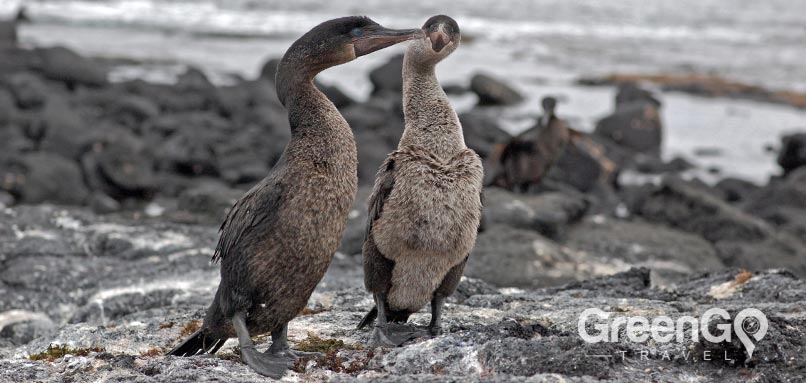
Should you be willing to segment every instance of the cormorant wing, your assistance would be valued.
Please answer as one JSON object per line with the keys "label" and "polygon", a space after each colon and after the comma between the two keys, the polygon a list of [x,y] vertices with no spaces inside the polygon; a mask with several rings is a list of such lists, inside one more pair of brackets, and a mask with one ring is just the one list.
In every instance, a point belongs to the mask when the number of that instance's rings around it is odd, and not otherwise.
{"label": "cormorant wing", "polygon": [[257,227],[265,227],[276,220],[278,211],[281,204],[282,191],[281,184],[274,178],[268,177],[256,185],[251,189],[234,204],[220,228],[220,237],[212,259],[213,264],[218,262],[237,250],[243,244],[242,239]]}
{"label": "cormorant wing", "polygon": [[380,218],[386,198],[390,195],[395,182],[394,171],[394,156],[390,155],[381,166],[377,174],[375,183],[368,205],[368,218],[365,235],[365,242],[369,237],[374,221]]}

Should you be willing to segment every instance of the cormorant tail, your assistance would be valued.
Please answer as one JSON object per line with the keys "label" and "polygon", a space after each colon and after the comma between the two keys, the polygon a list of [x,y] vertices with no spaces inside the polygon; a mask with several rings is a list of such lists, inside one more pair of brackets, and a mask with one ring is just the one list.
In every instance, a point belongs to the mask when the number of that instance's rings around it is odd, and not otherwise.
{"label": "cormorant tail", "polygon": [[227,339],[221,339],[213,338],[202,333],[202,330],[198,330],[187,339],[171,351],[167,353],[167,355],[178,356],[192,356],[204,353],[214,354],[219,349],[222,347],[226,340]]}
{"label": "cormorant tail", "polygon": [[377,317],[378,312],[377,307],[378,306],[373,306],[371,310],[366,314],[359,324],[358,323],[357,329],[361,329],[374,322]]}

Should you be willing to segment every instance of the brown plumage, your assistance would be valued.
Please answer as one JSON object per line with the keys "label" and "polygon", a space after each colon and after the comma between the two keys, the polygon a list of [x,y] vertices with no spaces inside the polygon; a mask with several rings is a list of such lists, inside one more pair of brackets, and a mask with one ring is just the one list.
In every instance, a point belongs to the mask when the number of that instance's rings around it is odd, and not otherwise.
{"label": "brown plumage", "polygon": [[554,114],[556,102],[553,97],[547,97],[542,100],[544,112],[536,126],[514,137],[507,143],[496,148],[488,160],[489,167],[491,171],[485,184],[499,186],[517,191],[526,192],[532,187],[539,185],[563,153],[571,138],[570,130],[565,122]]}
{"label": "brown plumage", "polygon": [[432,302],[432,321],[428,328],[431,333],[439,332],[440,311],[445,298],[455,290],[463,271],[465,262],[474,244],[481,216],[481,195],[483,172],[480,157],[465,145],[459,121],[435,75],[435,65],[459,46],[460,37],[458,26],[448,16],[437,16],[427,21],[423,29],[427,36],[410,44],[404,59],[404,108],[406,127],[397,150],[390,154],[378,171],[374,189],[369,201],[369,215],[366,238],[363,250],[366,288],[375,295],[376,305],[358,327],[364,327],[377,317],[378,327],[373,337],[373,342],[386,345],[398,345],[422,333],[410,327],[388,327],[387,322],[405,322],[410,314],[416,312],[428,303]]}
{"label": "brown plumage", "polygon": [[[239,338],[242,359],[258,373],[278,378],[301,352],[289,350],[286,335],[288,322],[304,308],[310,295],[323,276],[338,246],[357,189],[357,150],[350,127],[332,103],[313,84],[313,77],[326,68],[348,62],[362,55],[421,34],[419,30],[393,31],[382,27],[368,18],[350,17],[325,22],[304,35],[289,48],[278,67],[276,83],[278,97],[287,109],[291,130],[291,139],[283,154],[269,175],[235,203],[221,227],[221,236],[212,260],[221,262],[221,282],[200,330],[187,341],[172,351],[171,355],[191,355],[201,352],[215,352],[224,340],[235,336]],[[250,336],[272,333],[273,344],[265,354],[256,352]]]}

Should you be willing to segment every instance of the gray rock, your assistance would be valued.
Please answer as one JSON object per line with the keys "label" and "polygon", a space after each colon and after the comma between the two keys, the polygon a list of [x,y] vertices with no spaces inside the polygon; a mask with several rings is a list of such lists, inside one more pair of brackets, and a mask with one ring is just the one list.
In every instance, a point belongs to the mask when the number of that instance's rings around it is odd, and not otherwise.
{"label": "gray rock", "polygon": [[503,144],[509,141],[511,138],[510,134],[501,129],[497,120],[493,117],[481,111],[474,110],[463,113],[458,116],[461,122],[467,146],[472,149],[483,158],[488,158],[493,151],[496,144]]}
{"label": "gray rock", "polygon": [[484,224],[495,224],[500,223],[524,229],[534,230],[549,238],[556,240],[562,239],[567,231],[569,225],[579,220],[587,212],[588,202],[582,194],[552,192],[535,195],[519,195],[500,188],[493,187],[485,189],[484,196]]}
{"label": "gray rock", "polygon": [[478,235],[477,241],[466,266],[465,275],[482,280],[493,285],[501,287],[534,287],[549,286],[584,279],[596,275],[611,274],[627,268],[625,264],[595,257],[560,245],[534,231],[514,228],[509,226],[495,224],[486,226],[484,231]]}
{"label": "gray rock", "polygon": [[[755,270],[767,268],[786,267],[801,275],[806,275],[806,248],[797,240],[783,233],[779,233],[769,224],[730,205],[707,191],[672,177],[668,177],[663,180],[662,185],[646,198],[639,211],[640,215],[646,219],[697,234],[715,244],[724,263],[729,266],[749,268]],[[766,252],[762,258],[756,256]]]}
{"label": "gray rock", "polygon": [[17,32],[17,22],[14,20],[0,20],[0,47],[14,46],[18,43]]}
{"label": "gray rock", "polygon": [[85,58],[70,50],[64,47],[53,47],[51,48],[38,48],[36,51],[40,58],[40,69],[45,76],[52,79],[66,83],[72,88],[76,85],[93,86],[102,86],[108,84],[106,69],[101,66],[98,62]]}
{"label": "gray rock", "polygon": [[483,106],[504,106],[518,104],[524,100],[523,96],[510,86],[498,79],[486,74],[476,74],[471,78],[470,85],[470,90],[478,96],[478,105]]}
{"label": "gray rock", "polygon": [[659,156],[663,134],[663,129],[660,117],[660,112],[657,105],[649,102],[633,102],[621,106],[612,114],[599,121],[595,127],[594,134],[607,139],[620,146],[637,153]]}
{"label": "gray rock", "polygon": [[46,153],[31,153],[24,155],[17,159],[11,160],[11,165],[7,166],[3,179],[12,181],[8,184],[4,183],[3,187],[18,196],[20,203],[36,203],[49,202],[63,204],[82,204],[88,196],[88,191],[84,183],[80,168],[76,163],[59,155]]}
{"label": "gray rock", "polygon": [[402,91],[402,79],[403,55],[401,54],[392,57],[384,64],[370,71],[369,78],[373,86],[373,94],[377,94],[385,92],[390,92],[396,94],[400,94]]}
{"label": "gray rock", "polygon": [[222,222],[229,210],[233,205],[245,192],[231,188],[226,185],[214,180],[200,181],[197,185],[184,191],[179,197],[178,208],[196,214],[201,214],[210,216],[217,222]]}
{"label": "gray rock", "polygon": [[[800,356],[806,339],[806,315],[801,308],[806,297],[806,282],[787,271],[776,270],[746,273],[734,268],[687,277],[664,289],[657,288],[649,269],[644,268],[540,289],[497,289],[464,277],[457,297],[444,307],[443,336],[413,341],[399,348],[340,350],[326,358],[309,361],[284,377],[285,381],[392,382],[613,382],[678,381],[682,377],[695,382],[748,380],[799,381],[806,364]],[[0,381],[68,381],[86,383],[102,380],[148,382],[206,381],[265,382],[240,361],[231,340],[214,357],[176,358],[161,355],[187,336],[182,333],[203,316],[218,283],[218,270],[208,264],[216,236],[216,227],[181,225],[118,216],[99,217],[80,209],[62,209],[46,206],[19,206],[0,211],[0,321]],[[630,342],[620,330],[618,340],[611,343],[586,343],[577,332],[581,313],[588,308],[600,308],[613,318],[670,316],[673,320],[685,315],[699,318],[709,307],[725,308],[732,316],[749,306],[763,310],[770,327],[750,359],[736,336],[729,342],[712,343],[703,339],[662,342],[651,340]],[[288,327],[292,347],[311,336],[339,340],[349,344],[367,344],[371,331],[353,329],[371,304],[370,296],[361,288],[360,258],[336,256],[327,274],[310,299],[307,307],[316,309],[295,318]],[[534,241],[551,242],[535,233],[494,224],[487,232],[498,232],[499,243],[480,239],[492,261],[494,244],[504,256],[488,270],[507,269],[509,245],[521,243],[536,255]],[[24,310],[56,326],[33,336],[25,320],[7,321],[11,310]],[[25,356],[46,351],[49,345],[65,345],[71,349],[86,349],[84,354],[34,361]],[[597,275],[595,264],[596,257],[561,249],[572,260],[578,275]],[[539,259],[534,269],[549,275],[558,266]],[[429,317],[425,310],[412,316],[413,323],[427,324]],[[268,337],[255,337],[260,351],[268,347]],[[713,319],[705,323],[712,330],[720,322]],[[8,331],[6,323],[21,323]],[[6,335],[25,343],[13,344]],[[584,329],[596,332],[590,321]],[[702,360],[706,351],[713,361]]]}
{"label": "gray rock", "polygon": [[696,272],[701,272],[720,269],[725,267],[711,243],[698,236],[661,226],[642,222],[630,222],[597,216],[573,227],[565,244],[571,247],[603,258],[616,259],[637,267],[646,267],[652,271],[653,280],[656,284],[664,286]]}
{"label": "gray rock", "polygon": [[45,315],[41,313],[35,313],[20,310],[7,313],[5,323],[0,323],[0,338],[4,338],[9,340],[16,345],[22,345],[28,343],[37,338],[48,335],[56,329],[56,325]]}
{"label": "gray rock", "polygon": [[11,76],[7,80],[9,88],[16,101],[17,106],[23,109],[27,109],[36,108],[44,105],[47,100],[50,90],[39,77],[29,73],[19,73]]}

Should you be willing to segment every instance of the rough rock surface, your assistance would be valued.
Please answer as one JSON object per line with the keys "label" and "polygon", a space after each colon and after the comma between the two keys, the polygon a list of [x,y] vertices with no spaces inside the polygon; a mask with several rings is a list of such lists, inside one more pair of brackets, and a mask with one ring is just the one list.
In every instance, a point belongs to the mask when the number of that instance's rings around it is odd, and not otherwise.
{"label": "rough rock surface", "polygon": [[[754,381],[799,381],[806,367],[801,351],[806,340],[806,283],[789,272],[775,270],[746,273],[735,269],[689,276],[666,289],[655,288],[649,269],[637,268],[622,273],[540,289],[496,289],[478,280],[465,278],[445,309],[443,336],[415,341],[397,349],[339,349],[324,358],[303,363],[284,376],[283,381],[384,382],[537,382]],[[117,215],[100,218],[82,210],[44,206],[20,206],[0,212],[0,381],[48,381],[95,382],[99,381],[188,382],[203,381],[266,382],[238,360],[232,340],[214,357],[179,358],[162,356],[201,318],[218,282],[218,269],[208,263],[216,237],[214,226],[181,225]],[[595,307],[619,317],[667,315],[674,319],[687,315],[699,318],[707,308],[723,307],[731,314],[752,306],[766,314],[770,327],[750,358],[735,333],[728,343],[692,342],[690,338],[664,343],[651,340],[631,342],[622,333],[616,343],[585,343],[577,331],[581,312]],[[337,254],[330,270],[309,301],[308,309],[290,324],[291,345],[335,339],[350,345],[365,345],[371,333],[353,329],[372,302],[361,286],[360,259]],[[414,315],[414,322],[427,323],[429,315],[424,312]],[[60,344],[66,346],[67,356],[54,354]],[[30,355],[52,356],[52,360],[30,360]],[[269,340],[258,338],[258,348],[267,347]],[[592,322],[585,328],[595,334]]]}

